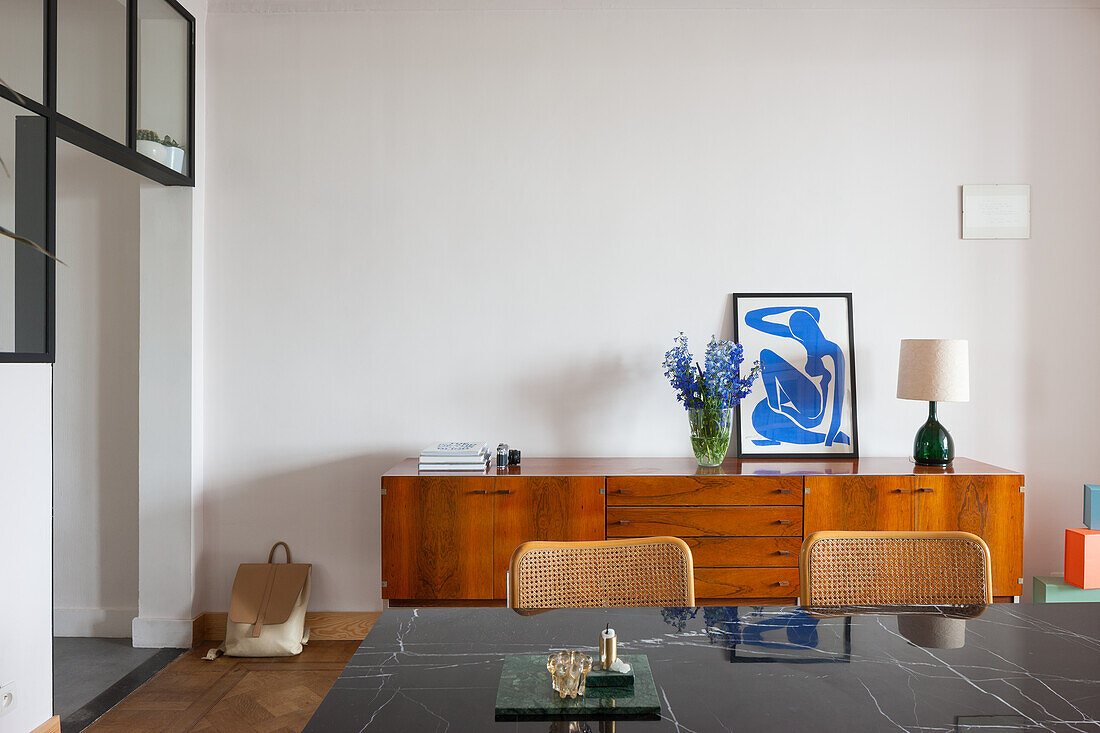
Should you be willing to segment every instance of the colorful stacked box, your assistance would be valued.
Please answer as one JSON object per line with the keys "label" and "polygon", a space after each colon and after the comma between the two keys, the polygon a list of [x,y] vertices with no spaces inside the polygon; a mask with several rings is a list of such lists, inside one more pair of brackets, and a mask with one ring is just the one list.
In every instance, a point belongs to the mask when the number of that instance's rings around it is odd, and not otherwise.
{"label": "colorful stacked box", "polygon": [[1100,530],[1084,529],[1067,529],[1065,539],[1065,581],[1082,589],[1100,589]]}
{"label": "colorful stacked box", "polygon": [[1100,485],[1096,485],[1084,484],[1084,523],[1087,528],[1091,530],[1100,530]]}
{"label": "colorful stacked box", "polygon": [[1032,603],[1063,603],[1100,602],[1100,589],[1094,590],[1084,590],[1065,582],[1062,578],[1043,576],[1034,576],[1033,581]]}
{"label": "colorful stacked box", "polygon": [[1085,528],[1079,529],[1074,528],[1065,530],[1065,566],[1064,579],[1038,576],[1033,578],[1033,602],[1043,603],[1100,601],[1100,485],[1084,484],[1083,517]]}
{"label": "colorful stacked box", "polygon": [[1100,522],[1096,516],[1100,511],[1100,485],[1084,484],[1084,529],[1067,529],[1065,536],[1065,582],[1085,590],[1093,590],[1100,589]]}

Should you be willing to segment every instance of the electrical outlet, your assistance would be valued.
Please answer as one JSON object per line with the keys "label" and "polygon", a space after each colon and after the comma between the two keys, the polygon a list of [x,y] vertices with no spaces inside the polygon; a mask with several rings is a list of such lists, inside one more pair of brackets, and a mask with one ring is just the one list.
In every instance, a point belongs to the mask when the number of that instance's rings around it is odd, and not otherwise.
{"label": "electrical outlet", "polygon": [[0,686],[0,716],[5,715],[15,708],[17,701],[15,682]]}

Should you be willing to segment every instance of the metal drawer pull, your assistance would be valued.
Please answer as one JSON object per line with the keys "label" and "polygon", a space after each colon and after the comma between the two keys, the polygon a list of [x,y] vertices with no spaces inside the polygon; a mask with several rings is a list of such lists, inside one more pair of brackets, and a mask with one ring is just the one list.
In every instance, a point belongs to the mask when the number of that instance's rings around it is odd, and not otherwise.
{"label": "metal drawer pull", "polygon": [[631,520],[621,519],[619,521],[618,519],[618,524],[623,525],[627,525],[631,524]]}
{"label": "metal drawer pull", "polygon": [[488,490],[475,490],[469,493],[475,494],[486,495],[489,493]]}
{"label": "metal drawer pull", "polygon": [[510,494],[514,493],[513,490],[503,489],[499,490],[496,490],[495,494]]}
{"label": "metal drawer pull", "polygon": [[622,495],[632,495],[633,492],[630,490],[623,489],[619,489],[615,492]]}
{"label": "metal drawer pull", "polygon": [[776,522],[781,525],[791,525],[793,522],[793,520],[785,519],[780,519]]}
{"label": "metal drawer pull", "polygon": [[782,488],[777,490],[777,493],[782,494],[790,494],[794,493],[792,489],[784,489]]}
{"label": "metal drawer pull", "polygon": [[778,581],[777,585],[780,586],[785,587],[790,585],[789,581]]}
{"label": "metal drawer pull", "polygon": [[779,550],[778,549],[777,554],[781,556],[787,556],[791,555],[791,552],[786,550]]}
{"label": "metal drawer pull", "polygon": [[917,489],[918,492],[927,493],[933,493],[934,489],[932,488],[922,487]]}
{"label": "metal drawer pull", "polygon": [[894,490],[897,493],[912,493],[912,490],[908,488],[899,488]]}

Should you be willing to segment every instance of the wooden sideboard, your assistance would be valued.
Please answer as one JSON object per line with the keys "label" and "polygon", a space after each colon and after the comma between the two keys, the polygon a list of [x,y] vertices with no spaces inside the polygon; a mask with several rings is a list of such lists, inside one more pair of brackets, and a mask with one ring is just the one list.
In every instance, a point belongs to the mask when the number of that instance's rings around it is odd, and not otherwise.
{"label": "wooden sideboard", "polygon": [[964,530],[983,537],[992,551],[993,594],[1003,601],[1022,593],[1024,475],[960,457],[947,469],[917,467],[908,458],[867,458],[856,460],[729,460],[715,469],[699,468],[692,459],[599,458],[528,459],[504,472],[421,473],[414,458],[404,461],[382,476],[382,597],[394,605],[500,604],[506,597],[505,580],[511,553],[518,544],[530,540],[593,540],[660,535],[681,536],[693,550],[697,598],[702,602],[791,602],[799,593],[798,556],[803,537],[819,530]]}

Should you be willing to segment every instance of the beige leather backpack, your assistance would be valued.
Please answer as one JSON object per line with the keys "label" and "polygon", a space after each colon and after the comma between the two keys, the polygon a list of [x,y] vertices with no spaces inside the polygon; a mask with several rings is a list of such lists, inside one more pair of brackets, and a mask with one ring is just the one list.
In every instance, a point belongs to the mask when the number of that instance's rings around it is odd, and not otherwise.
{"label": "beige leather backpack", "polygon": [[[292,564],[290,548],[281,540],[271,547],[267,563],[243,563],[239,567],[233,584],[225,640],[221,646],[208,652],[205,659],[213,661],[219,653],[241,657],[266,657],[291,656],[299,654],[309,638],[309,629],[305,627],[305,616],[310,593],[311,564]],[[275,550],[281,545],[286,551],[286,563],[278,564],[273,562]]]}

